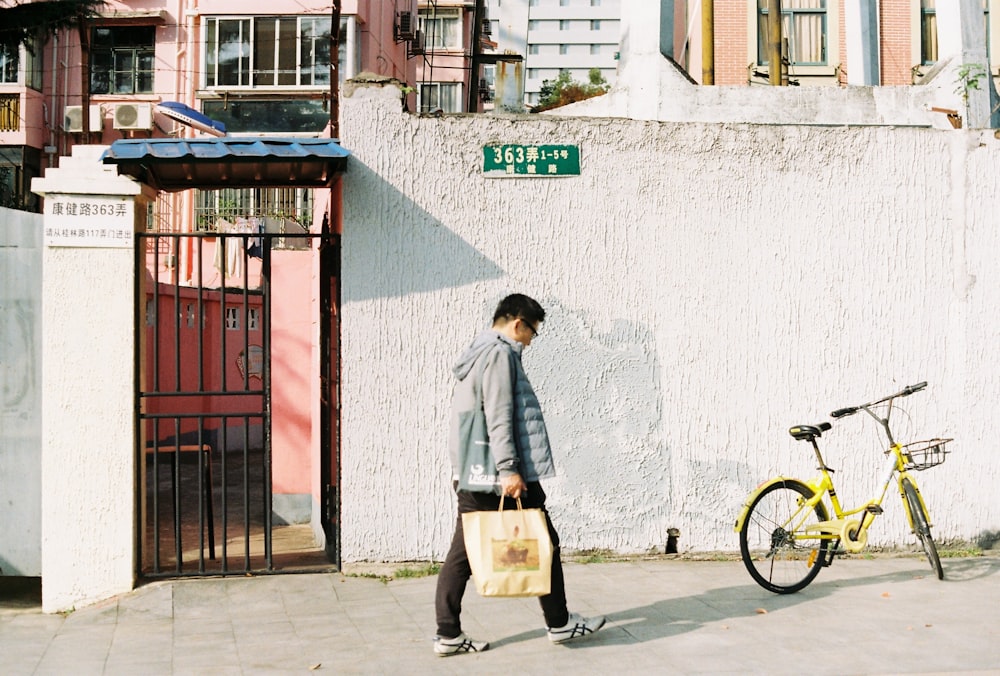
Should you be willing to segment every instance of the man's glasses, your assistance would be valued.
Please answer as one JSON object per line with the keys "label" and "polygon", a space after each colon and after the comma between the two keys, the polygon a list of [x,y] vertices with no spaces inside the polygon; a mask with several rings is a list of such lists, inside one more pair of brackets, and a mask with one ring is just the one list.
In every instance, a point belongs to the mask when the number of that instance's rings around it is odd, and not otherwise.
{"label": "man's glasses", "polygon": [[537,337],[539,333],[538,331],[530,322],[524,321],[525,325],[530,329],[533,335],[532,338]]}

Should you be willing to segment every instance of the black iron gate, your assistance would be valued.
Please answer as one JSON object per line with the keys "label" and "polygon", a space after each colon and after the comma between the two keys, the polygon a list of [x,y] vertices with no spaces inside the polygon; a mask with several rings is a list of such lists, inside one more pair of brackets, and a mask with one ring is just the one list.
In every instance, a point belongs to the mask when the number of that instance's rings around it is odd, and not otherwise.
{"label": "black iron gate", "polygon": [[[334,234],[235,232],[223,233],[139,233],[136,250],[137,295],[136,412],[140,440],[137,447],[139,526],[136,535],[140,578],[261,573],[327,569],[339,563],[337,524],[337,465],[336,412],[338,333],[336,322],[338,237]],[[289,440],[275,442],[275,419],[285,437],[309,436],[312,406],[307,400],[293,416],[281,412],[281,401],[302,395],[286,390],[318,373],[319,426],[318,455]],[[318,472],[322,495],[297,494],[281,496],[301,507],[293,518],[275,513],[275,453],[282,462],[285,483],[313,484],[312,475]],[[283,313],[278,332],[274,327],[276,303]],[[288,319],[303,310],[308,316]],[[311,320],[319,306],[319,321]]]}

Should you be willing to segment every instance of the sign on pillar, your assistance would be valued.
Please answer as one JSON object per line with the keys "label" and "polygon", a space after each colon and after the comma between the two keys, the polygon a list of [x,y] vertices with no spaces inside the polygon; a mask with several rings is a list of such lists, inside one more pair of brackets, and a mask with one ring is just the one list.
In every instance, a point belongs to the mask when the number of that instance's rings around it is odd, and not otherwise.
{"label": "sign on pillar", "polygon": [[45,218],[44,233],[44,244],[51,247],[133,248],[135,238],[134,197],[56,194],[45,200],[44,207]]}

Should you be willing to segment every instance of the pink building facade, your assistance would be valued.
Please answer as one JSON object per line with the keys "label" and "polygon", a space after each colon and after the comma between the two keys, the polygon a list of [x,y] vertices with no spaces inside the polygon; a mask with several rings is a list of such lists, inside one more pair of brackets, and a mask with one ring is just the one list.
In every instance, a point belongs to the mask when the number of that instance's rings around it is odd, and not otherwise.
{"label": "pink building facade", "polygon": [[[37,209],[37,200],[28,190],[31,178],[56,165],[77,143],[110,144],[116,139],[191,135],[195,132],[156,112],[156,103],[176,100],[225,123],[230,134],[321,135],[329,119],[331,91],[329,69],[331,3],[314,0],[137,0],[130,2],[111,0],[83,32],[89,44],[82,50],[79,30],[66,30],[33,49],[0,55],[0,167],[6,168],[4,191],[6,205]],[[339,71],[341,81],[366,71],[413,84],[417,65],[405,41],[396,40],[398,15],[407,11],[416,17],[416,0],[342,0]],[[176,229],[193,229],[189,223],[173,223]],[[194,212],[190,206],[183,218],[191,221]]]}
{"label": "pink building facade", "polygon": [[[340,3],[339,82],[331,82],[331,3],[314,0],[108,0],[97,17],[80,29],[63,30],[43,44],[0,56],[0,202],[4,206],[40,211],[42,200],[30,192],[31,179],[57,166],[76,144],[109,145],[120,139],[186,138],[202,134],[157,111],[160,102],[178,102],[225,124],[228,136],[309,137],[330,136],[340,84],[364,71],[412,85],[416,80],[417,58],[398,26],[402,16],[417,16],[417,0],[345,0]],[[157,195],[148,229],[168,233],[200,232],[207,237],[169,239],[169,249],[147,253],[144,383],[201,383],[206,392],[260,388],[260,296],[239,297],[225,289],[260,284],[260,263],[252,257],[238,273],[221,271],[218,260],[224,238],[212,238],[211,233],[247,223],[277,223],[283,232],[315,232],[325,215],[335,232],[340,228],[336,216],[323,213],[337,195],[306,188],[265,187],[251,189],[191,190]],[[309,507],[322,501],[324,488],[317,483],[318,401],[332,401],[320,388],[315,343],[318,267],[310,258],[310,243],[303,239],[301,245],[273,252],[270,282],[283,296],[270,315],[272,449],[271,490],[289,520],[309,520]],[[215,394],[193,404],[224,412],[237,404]],[[143,427],[147,443],[175,436],[176,429]],[[229,337],[231,316],[243,324],[250,345]],[[204,364],[225,364],[222,375],[205,369]],[[203,342],[205,349],[201,360],[192,352]],[[191,431],[193,422],[184,419],[182,433]],[[148,357],[159,349],[156,367]]]}

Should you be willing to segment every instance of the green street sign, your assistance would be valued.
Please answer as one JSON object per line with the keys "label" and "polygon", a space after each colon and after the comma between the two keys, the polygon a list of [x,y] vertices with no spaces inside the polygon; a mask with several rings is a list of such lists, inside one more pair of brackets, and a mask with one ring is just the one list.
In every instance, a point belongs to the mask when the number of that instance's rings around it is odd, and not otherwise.
{"label": "green street sign", "polygon": [[484,160],[483,171],[485,177],[544,177],[580,175],[579,147],[575,145],[529,145],[509,144],[507,145],[486,145],[483,149]]}

